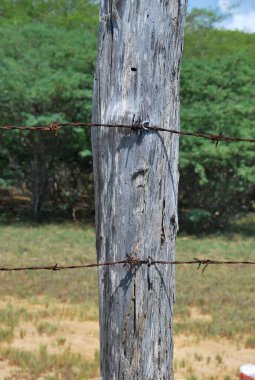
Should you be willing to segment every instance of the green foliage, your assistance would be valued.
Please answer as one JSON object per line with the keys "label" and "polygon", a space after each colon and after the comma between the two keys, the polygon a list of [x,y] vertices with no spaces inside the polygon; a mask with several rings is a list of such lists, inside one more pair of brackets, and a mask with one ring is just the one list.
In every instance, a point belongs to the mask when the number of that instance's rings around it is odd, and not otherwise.
{"label": "green foliage", "polygon": [[0,70],[0,110],[2,122],[26,122],[33,124],[40,122],[44,122],[43,118],[53,114],[73,119],[88,118],[91,112],[92,78],[94,69],[96,42],[95,36],[87,31],[70,31],[41,24],[31,24],[14,28],[5,26],[0,28],[0,37],[1,41],[0,52],[2,59]]}
{"label": "green foliage", "polygon": [[63,27],[69,29],[76,29],[76,28],[89,30],[94,32],[97,28],[98,22],[98,12],[97,1],[83,0],[46,0],[48,1],[42,0],[1,0],[0,11],[0,20],[1,24],[10,24],[15,26],[27,24],[31,22],[37,22],[46,24],[50,26],[54,25],[56,27]]}
{"label": "green foliage", "polygon": [[237,31],[231,31],[212,29],[202,30],[195,30],[191,32],[186,29],[185,37],[185,41],[183,63],[184,64],[186,60],[192,59],[199,60],[204,58],[207,59],[220,60],[224,57],[228,57],[237,55],[245,57],[255,58],[254,41],[254,34],[248,34]]}
{"label": "green foliage", "polygon": [[[219,31],[213,30],[200,35],[196,32],[187,35],[181,78],[181,118],[183,130],[213,133],[247,138],[255,136],[255,109],[254,88],[255,84],[254,67],[254,52],[251,43],[255,37],[236,32]],[[181,155],[180,164],[180,200],[181,226],[198,231],[202,229],[213,227],[223,227],[230,221],[232,217],[244,211],[251,210],[253,205],[255,184],[255,152],[253,144],[237,143],[219,143],[218,146],[206,140],[187,138],[182,138],[180,148]],[[236,35],[240,44],[236,46]]]}
{"label": "green foliage", "polygon": [[[37,0],[2,0],[0,7],[0,52],[2,59],[0,69],[0,106],[1,124],[26,124],[31,126],[47,124],[56,119],[63,121],[89,121],[91,117],[91,102],[93,77],[96,53],[98,8],[96,1],[80,0]],[[255,35],[213,29],[225,15],[206,9],[195,9],[187,16],[184,57],[182,64],[181,85],[181,118],[183,130],[207,132],[245,137],[254,137],[254,118],[255,114],[254,81]],[[74,128],[67,130],[61,130],[57,139],[49,134],[29,134],[14,132],[0,134],[0,187],[22,186],[32,194],[33,213],[36,218],[44,204],[48,212],[52,208],[72,212],[76,201],[87,202],[88,209],[92,207],[93,199],[88,203],[92,193],[92,169],[89,131],[82,128]],[[191,138],[182,138],[180,164],[180,227],[197,231],[213,227],[223,227],[238,213],[254,209],[255,177],[253,144],[220,143],[217,147],[210,142]],[[81,192],[86,188],[91,190],[85,195]]]}
{"label": "green foliage", "polygon": [[[1,124],[24,124],[32,126],[49,124],[53,120],[59,119],[65,121],[89,120],[91,116],[93,76],[96,52],[96,38],[94,34],[86,30],[69,30],[41,24],[30,24],[16,27],[4,25],[0,27],[0,53],[3,58],[0,68],[0,106]],[[39,212],[46,193],[51,197],[53,192],[53,182],[60,181],[67,169],[62,167],[62,173],[58,168],[57,161],[61,161],[69,167],[74,166],[73,170],[91,170],[89,131],[81,128],[60,131],[58,140],[52,134],[29,135],[15,131],[4,135],[1,141],[0,157],[1,181],[4,186],[13,185],[17,186],[24,182],[35,198],[32,202],[37,203],[37,209],[33,211],[35,217]],[[42,194],[35,194],[37,183],[36,175],[42,177],[42,171],[45,178],[41,178],[44,185],[40,186]],[[66,196],[58,191],[57,196],[62,198],[62,202],[66,203]],[[73,195],[68,204],[72,202],[76,195]],[[47,184],[48,191],[44,190]]]}
{"label": "green foliage", "polygon": [[226,16],[217,12],[217,11],[205,8],[193,8],[191,12],[187,15],[186,19],[185,28],[186,26],[186,31],[192,31],[199,30],[200,32],[205,30],[208,29],[212,29],[218,23],[223,20]]}

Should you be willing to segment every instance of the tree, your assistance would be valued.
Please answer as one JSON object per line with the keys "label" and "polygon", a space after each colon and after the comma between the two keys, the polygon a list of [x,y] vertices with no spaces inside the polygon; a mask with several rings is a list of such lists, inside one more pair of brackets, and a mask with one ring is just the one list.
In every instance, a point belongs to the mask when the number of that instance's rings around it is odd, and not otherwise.
{"label": "tree", "polygon": [[203,31],[214,28],[216,24],[217,24],[222,21],[228,16],[220,13],[215,10],[204,8],[193,8],[191,12],[187,15],[186,20],[185,26],[187,31]]}
{"label": "tree", "polygon": [[[255,126],[254,75],[254,36],[238,32],[211,30],[206,33],[192,32],[186,33],[185,38],[186,42],[182,66],[181,87],[181,117],[183,130],[213,133],[241,137],[254,137]],[[238,143],[221,143],[216,146],[210,142],[204,140],[183,138],[180,144],[180,195],[179,199],[180,221],[181,230],[196,232],[207,229],[223,228],[236,217],[245,212],[254,210],[255,178],[255,152],[252,144]]]}
{"label": "tree", "polygon": [[[127,254],[134,255],[141,259],[151,259],[173,260],[175,255],[175,241],[178,223],[177,208],[178,178],[178,136],[144,130],[136,131],[103,127],[92,130],[92,143],[94,163],[96,202],[97,252],[99,262],[126,259]],[[176,0],[165,2],[142,0],[136,3],[116,0],[106,0],[101,2],[98,57],[94,89],[93,122],[140,125],[147,120],[152,125],[159,125],[179,130],[179,68],[183,42],[183,27],[186,4]],[[173,379],[172,366],[173,344],[172,339],[174,288],[174,266],[155,265],[149,266],[144,265],[133,267],[107,267],[99,270],[99,276],[101,379]]]}
{"label": "tree", "polygon": [[[28,24],[24,26],[5,25],[0,27],[0,53],[3,58],[0,68],[0,106],[1,124],[35,126],[48,124],[56,119],[72,121],[88,120],[91,116],[91,103],[96,44],[96,39],[93,33],[83,30],[77,30],[69,31],[63,28],[39,24]],[[72,188],[60,186],[63,182],[60,177],[69,176],[65,183],[71,184],[70,172],[75,168],[75,173],[73,177],[77,177],[77,171],[85,172],[89,168],[92,172],[92,166],[88,161],[90,153],[90,140],[88,130],[78,128],[60,131],[57,140],[50,134],[28,134],[15,131],[0,134],[0,185],[11,185],[17,187],[23,186],[30,191],[32,200],[32,215],[37,220],[46,199],[57,200],[60,207],[66,206],[71,208],[74,199],[79,197],[77,181]],[[56,181],[59,185],[56,192]]]}
{"label": "tree", "polygon": [[52,26],[59,27],[63,27],[69,29],[76,29],[76,28],[89,30],[95,32],[98,24],[98,10],[97,1],[87,0],[35,0],[1,0],[0,9],[0,17],[1,23],[9,24],[17,26],[18,25],[22,25],[33,22],[42,23]]}

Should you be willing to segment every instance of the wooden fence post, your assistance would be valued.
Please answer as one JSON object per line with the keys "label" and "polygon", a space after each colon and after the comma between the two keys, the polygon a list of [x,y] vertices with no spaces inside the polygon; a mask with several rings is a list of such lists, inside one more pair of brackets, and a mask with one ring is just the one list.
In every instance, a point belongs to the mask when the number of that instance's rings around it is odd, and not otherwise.
{"label": "wooden fence post", "polygon": [[[92,142],[94,166],[96,205],[97,253],[99,261],[124,260],[129,253],[141,259],[172,260],[175,256],[175,242],[178,224],[177,207],[178,179],[178,136],[163,132],[110,128],[92,128]],[[134,124],[145,122],[171,129],[179,130],[179,71],[183,40],[183,29],[186,0],[101,0],[98,54],[94,88],[93,109],[93,123]],[[104,267],[99,269],[100,335],[101,380],[147,380],[172,379],[173,355],[172,329],[173,325],[174,277],[174,268],[169,265],[144,265],[136,267],[120,266]]]}

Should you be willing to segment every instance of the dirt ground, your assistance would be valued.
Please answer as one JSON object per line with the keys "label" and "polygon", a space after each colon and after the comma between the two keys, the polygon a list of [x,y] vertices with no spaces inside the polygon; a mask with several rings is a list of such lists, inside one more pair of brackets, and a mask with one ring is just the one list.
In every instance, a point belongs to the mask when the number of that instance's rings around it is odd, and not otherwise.
{"label": "dirt ground", "polygon": [[[238,379],[238,369],[243,363],[255,362],[255,350],[246,348],[241,343],[224,339],[206,340],[194,335],[182,335],[174,336],[175,349],[174,358],[175,380],[231,380]],[[6,347],[24,350],[34,352],[42,345],[46,345],[49,353],[59,353],[66,348],[69,347],[71,352],[80,354],[87,360],[93,360],[96,352],[99,348],[99,326],[97,321],[81,321],[74,317],[69,318],[68,306],[60,304],[57,307],[56,318],[50,318],[46,317],[35,322],[35,318],[30,321],[20,321],[18,325],[14,330],[14,337],[10,343],[2,342],[1,347]],[[10,364],[6,359],[0,357],[0,380],[16,378],[19,368]],[[211,315],[203,315],[198,308],[190,308],[191,318],[195,320],[208,321],[211,319]],[[45,309],[45,305],[30,305],[29,313],[34,313],[41,312]],[[53,329],[46,331],[38,329],[39,323],[44,323],[40,326],[47,326]],[[4,306],[5,302],[0,302],[0,307]],[[28,308],[28,303],[23,303],[24,307]],[[41,376],[37,380],[42,380],[45,378]],[[19,379],[22,380],[22,373],[20,373]]]}
{"label": "dirt ground", "polygon": [[228,340],[220,339],[216,341],[212,340],[204,340],[198,341],[197,337],[191,336],[187,337],[182,335],[175,337],[175,380],[182,380],[192,378],[201,380],[204,379],[230,380],[239,379],[239,369],[242,364],[247,363],[251,363],[255,361],[255,349],[247,349],[235,343]]}

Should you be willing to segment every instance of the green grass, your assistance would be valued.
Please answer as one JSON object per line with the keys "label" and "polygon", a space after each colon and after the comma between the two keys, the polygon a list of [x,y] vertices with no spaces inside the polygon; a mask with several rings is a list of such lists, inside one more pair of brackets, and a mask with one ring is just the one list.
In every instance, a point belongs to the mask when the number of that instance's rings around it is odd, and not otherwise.
{"label": "green grass", "polygon": [[[254,307],[254,296],[255,272],[252,266],[209,266],[203,274],[194,267],[186,266],[178,266],[176,270],[176,294],[175,315],[180,317],[175,325],[175,332],[187,331],[205,336],[212,335],[234,336],[238,334],[249,333],[255,328],[253,315]],[[24,265],[85,263],[96,261],[95,244],[95,233],[93,228],[72,224],[54,224],[32,227],[28,225],[16,224],[17,225],[0,226],[0,252],[1,266],[19,266]],[[62,302],[69,302],[83,305],[77,312],[82,320],[90,316],[92,320],[97,318],[97,278],[96,269],[56,272],[37,272],[1,273],[0,297],[10,296],[20,298],[29,298],[37,302],[41,299],[56,299]],[[255,236],[235,233],[200,237],[188,236],[180,236],[177,240],[177,259],[184,260],[196,257],[201,258],[236,260],[254,260]],[[203,313],[211,314],[213,321],[209,322],[194,321],[190,319],[190,309],[194,305]],[[10,307],[7,311],[0,311],[0,322],[5,319],[10,323],[26,312],[22,309],[14,314]],[[50,315],[55,311],[45,310]]]}
{"label": "green grass", "polygon": [[[235,337],[242,334],[250,335],[255,330],[254,317],[254,310],[255,270],[250,266],[209,266],[203,274],[194,267],[188,266],[177,266],[176,271],[176,301],[175,308],[176,322],[174,327],[176,333],[185,332],[205,336],[218,336]],[[14,266],[48,264],[68,264],[72,263],[83,264],[96,261],[95,244],[95,233],[93,228],[74,224],[54,224],[35,226],[24,224],[14,224],[12,225],[0,225],[0,260],[1,266]],[[35,303],[44,302],[46,307],[44,311],[39,309],[36,313],[38,321],[41,317],[50,318],[57,313],[54,300],[67,304],[72,303],[72,308],[61,310],[62,317],[74,318],[82,320],[98,318],[97,307],[97,273],[95,269],[57,272],[0,272],[1,280],[0,295],[2,299],[7,296],[25,299]],[[196,257],[201,258],[236,260],[254,260],[255,237],[250,233],[245,234],[240,226],[240,235],[236,225],[232,232],[216,235],[198,237],[192,236],[180,236],[177,240],[177,259],[184,260]],[[27,320],[29,313],[23,308],[15,310],[10,306],[6,309],[0,309],[0,322],[10,326],[17,325],[20,318]],[[203,313],[211,315],[212,321],[195,321],[190,318],[190,309],[194,305]],[[253,221],[248,223],[250,230],[252,225]]]}
{"label": "green grass", "polygon": [[[209,266],[203,274],[195,268],[181,266],[176,269],[176,295],[175,314],[179,317],[175,326],[175,332],[184,332],[186,331],[204,336],[210,336],[219,335],[229,337],[236,337],[237,334],[251,334],[255,329],[255,322],[253,317],[255,303],[254,299],[255,287],[255,271],[253,266]],[[177,258],[181,260],[187,260],[195,258],[193,257],[225,260],[254,260],[255,242],[255,236],[247,236],[236,233],[227,233],[215,236],[195,237],[180,237],[177,241]],[[189,307],[197,306],[203,313],[212,315],[212,322],[203,322],[199,321],[195,322],[190,317]]]}
{"label": "green grass", "polygon": [[48,336],[54,335],[57,331],[57,327],[55,323],[44,322],[40,322],[36,327],[37,331],[39,335],[46,334]]}
{"label": "green grass", "polygon": [[12,341],[13,337],[13,328],[0,328],[0,343],[5,342],[11,343],[10,342]]}
{"label": "green grass", "polygon": [[251,348],[255,349],[255,336],[252,336],[248,338],[247,339],[245,343],[246,348]]}
{"label": "green grass", "polygon": [[[20,224],[0,226],[0,258],[1,266],[15,266],[49,264],[53,264],[57,263],[67,265],[72,263],[83,264],[96,261],[95,246],[95,236],[93,228],[81,226],[77,226],[74,224],[55,224],[43,225],[38,227]],[[96,270],[75,270],[77,271],[47,272],[40,271],[36,272],[1,273],[2,285],[0,288],[0,297],[8,296],[27,298],[34,298],[42,296],[57,299],[64,302],[83,303],[89,302],[89,304],[96,307],[97,301]]]}
{"label": "green grass", "polygon": [[19,324],[19,322],[21,319],[25,321],[29,320],[29,314],[27,310],[25,308],[15,307],[11,304],[7,304],[7,307],[3,308],[0,308],[0,323],[8,326],[12,328]]}
{"label": "green grass", "polygon": [[22,375],[22,379],[38,378],[39,375],[49,373],[54,373],[54,375],[43,376],[44,379],[53,380],[61,379],[66,380],[85,380],[98,374],[99,356],[97,352],[94,362],[88,362],[81,357],[80,355],[71,353],[69,349],[67,349],[59,355],[51,354],[48,353],[47,347],[42,345],[38,352],[34,353],[23,350],[13,349],[12,348],[0,350],[1,355],[8,359],[11,364],[20,367],[23,371],[29,371],[29,377],[26,377],[26,372]]}

